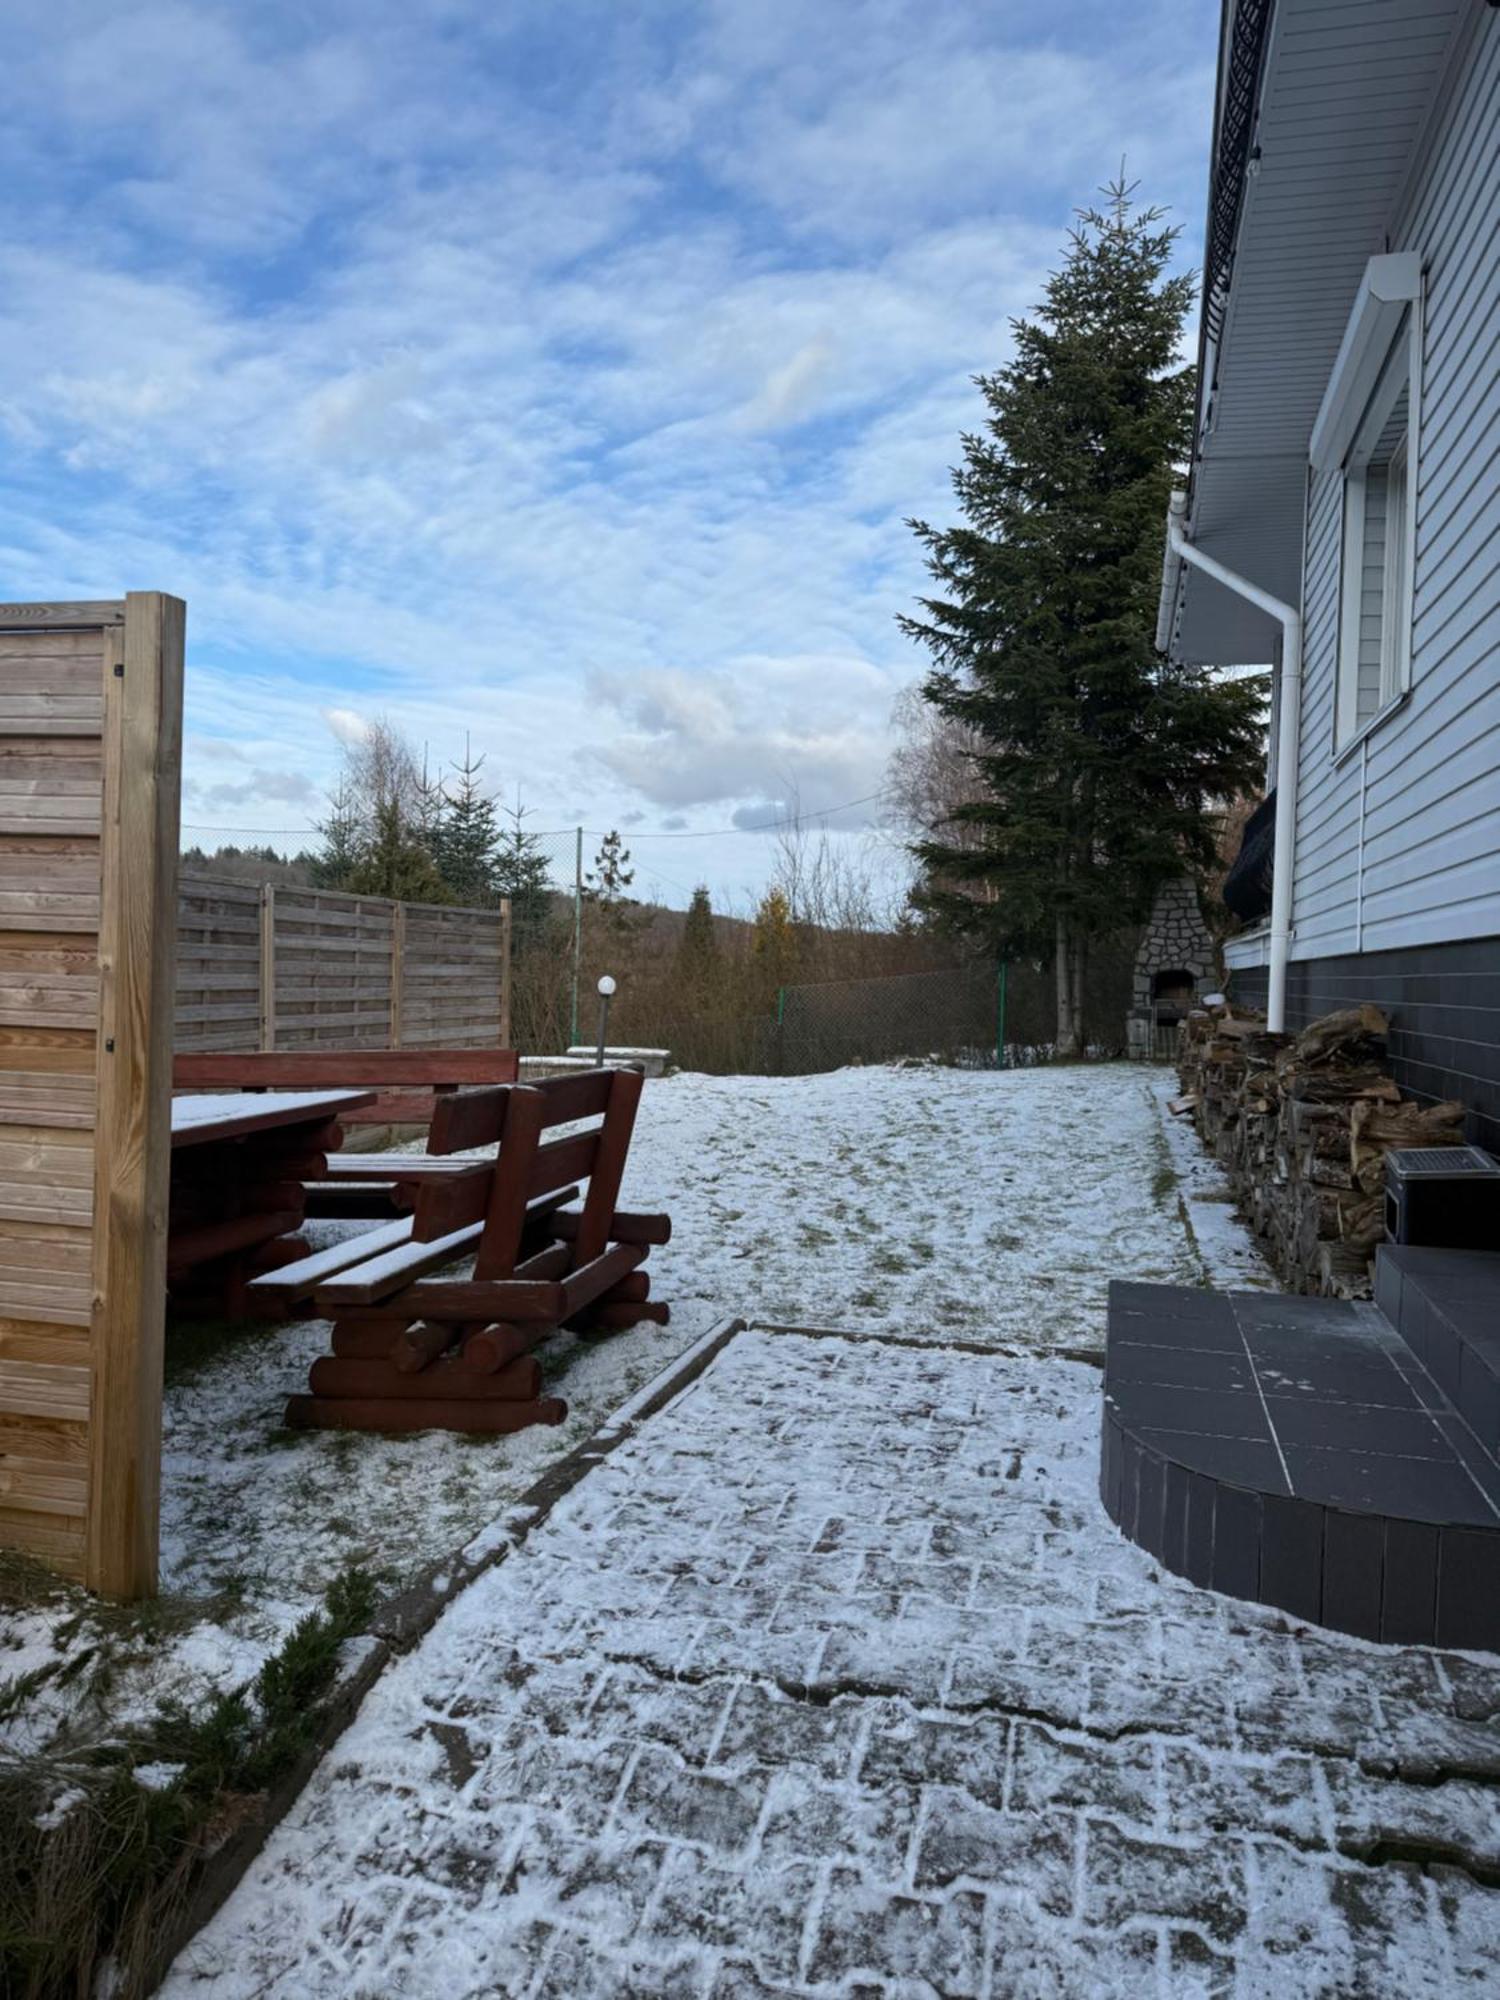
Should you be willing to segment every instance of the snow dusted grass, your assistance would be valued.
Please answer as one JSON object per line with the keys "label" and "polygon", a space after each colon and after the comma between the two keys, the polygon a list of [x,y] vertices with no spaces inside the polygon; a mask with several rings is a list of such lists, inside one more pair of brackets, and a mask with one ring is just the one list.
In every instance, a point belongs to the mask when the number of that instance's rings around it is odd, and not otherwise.
{"label": "snow dusted grass", "polygon": [[282,1405],[327,1343],[324,1324],[184,1330],[170,1337],[164,1421],[163,1604],[126,1616],[40,1585],[30,1605],[0,1585],[0,1687],[27,1676],[38,1684],[0,1709],[0,1745],[38,1749],[64,1734],[134,1721],[165,1696],[192,1702],[249,1677],[342,1570],[356,1563],[394,1587],[467,1540],[721,1316],[1011,1346],[1100,1346],[1105,1288],[1112,1275],[1186,1283],[1243,1282],[1259,1261],[1225,1206],[1197,1198],[1215,1179],[1189,1129],[1164,1130],[1162,1073],[1116,1064],[989,1073],[876,1068],[794,1078],[680,1076],[647,1083],[622,1202],[672,1213],[674,1240],[651,1256],[654,1294],[673,1302],[673,1322],[586,1345],[564,1337],[542,1356],[572,1411],[565,1425],[501,1439],[284,1432]]}

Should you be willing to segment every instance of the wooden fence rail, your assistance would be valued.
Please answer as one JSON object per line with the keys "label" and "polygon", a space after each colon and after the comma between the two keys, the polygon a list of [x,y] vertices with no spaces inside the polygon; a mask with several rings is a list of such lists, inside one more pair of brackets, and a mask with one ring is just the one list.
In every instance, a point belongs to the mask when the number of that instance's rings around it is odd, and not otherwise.
{"label": "wooden fence rail", "polygon": [[175,1046],[180,1050],[285,1050],[327,1048],[509,1046],[509,911],[398,903],[386,898],[225,880],[192,874],[181,879],[178,908]]}

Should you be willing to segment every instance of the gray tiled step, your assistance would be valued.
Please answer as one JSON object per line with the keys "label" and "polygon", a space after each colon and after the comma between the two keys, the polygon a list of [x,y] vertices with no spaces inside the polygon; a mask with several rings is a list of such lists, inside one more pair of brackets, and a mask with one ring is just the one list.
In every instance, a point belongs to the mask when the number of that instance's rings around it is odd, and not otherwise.
{"label": "gray tiled step", "polygon": [[1404,1341],[1489,1450],[1500,1456],[1500,1253],[1389,1245],[1381,1247],[1377,1261],[1377,1303]]}
{"label": "gray tiled step", "polygon": [[1500,1648],[1500,1465],[1435,1376],[1376,1306],[1335,1301],[1119,1283],[1110,1288],[1101,1491],[1113,1519],[1169,1568],[1196,1581],[1371,1638]]}

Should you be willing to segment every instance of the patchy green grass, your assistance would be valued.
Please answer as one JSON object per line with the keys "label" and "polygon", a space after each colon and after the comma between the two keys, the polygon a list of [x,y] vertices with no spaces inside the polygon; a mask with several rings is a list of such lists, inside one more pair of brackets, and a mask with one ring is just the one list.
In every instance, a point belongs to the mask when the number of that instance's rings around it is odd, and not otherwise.
{"label": "patchy green grass", "polygon": [[870,1260],[873,1268],[877,1271],[889,1275],[899,1275],[908,1273],[912,1267],[907,1260],[892,1248],[887,1246],[876,1250]]}
{"label": "patchy green grass", "polygon": [[0,1761],[0,1990],[11,2000],[66,2000],[95,1991],[106,1964],[115,2000],[133,2000],[150,1989],[153,1953],[199,1862],[314,1741],[344,1643],[367,1626],[374,1607],[374,1585],[366,1574],[351,1570],[328,1588],[322,1609],[305,1616],[250,1682],[220,1695],[200,1713],[167,1706],[136,1728],[70,1753]]}
{"label": "patchy green grass", "polygon": [[830,1246],[838,1240],[834,1233],[814,1223],[803,1221],[797,1225],[796,1238],[799,1248],[813,1251]]}

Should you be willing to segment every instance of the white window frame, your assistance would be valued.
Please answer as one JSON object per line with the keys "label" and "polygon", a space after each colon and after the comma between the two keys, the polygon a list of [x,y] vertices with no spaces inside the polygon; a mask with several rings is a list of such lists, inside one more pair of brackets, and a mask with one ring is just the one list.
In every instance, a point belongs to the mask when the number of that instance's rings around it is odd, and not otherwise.
{"label": "white window frame", "polygon": [[[1409,689],[1411,678],[1412,587],[1415,556],[1415,481],[1411,474],[1416,419],[1418,315],[1412,308],[1406,324],[1390,348],[1369,401],[1360,419],[1343,466],[1343,516],[1335,750],[1340,753]],[[1383,562],[1379,692],[1375,711],[1361,719],[1358,712],[1365,541],[1366,476],[1371,456],[1403,392],[1407,398],[1406,427],[1389,463]]]}

